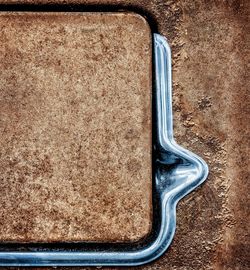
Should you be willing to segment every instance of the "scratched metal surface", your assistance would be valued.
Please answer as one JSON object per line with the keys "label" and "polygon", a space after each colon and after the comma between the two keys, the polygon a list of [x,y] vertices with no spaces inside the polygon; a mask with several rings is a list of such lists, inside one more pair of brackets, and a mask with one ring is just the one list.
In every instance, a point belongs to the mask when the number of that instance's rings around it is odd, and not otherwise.
{"label": "scratched metal surface", "polygon": [[[248,231],[249,217],[249,212],[247,200],[249,186],[248,181],[248,165],[245,157],[249,151],[248,137],[249,107],[247,103],[247,79],[246,64],[249,59],[246,40],[248,6],[246,1],[193,1],[189,0],[179,1],[138,1],[69,1],[60,2],[92,4],[118,4],[123,8],[130,8],[147,13],[157,22],[159,32],[167,37],[173,51],[174,112],[175,132],[177,141],[200,155],[209,163],[210,173],[208,180],[202,187],[181,202],[178,208],[177,230],[174,241],[168,251],[160,260],[147,266],[133,269],[178,269],[182,270],[187,269],[249,269],[249,235]],[[21,2],[53,2],[57,1],[26,1]],[[1,3],[12,3],[17,1],[6,0]]]}

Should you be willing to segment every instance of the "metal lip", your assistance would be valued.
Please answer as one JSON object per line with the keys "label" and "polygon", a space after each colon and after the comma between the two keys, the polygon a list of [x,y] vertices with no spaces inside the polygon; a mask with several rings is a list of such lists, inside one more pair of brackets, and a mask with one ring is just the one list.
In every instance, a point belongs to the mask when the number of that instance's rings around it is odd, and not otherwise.
{"label": "metal lip", "polygon": [[144,245],[140,245],[127,247],[121,246],[117,249],[113,249],[106,245],[99,249],[85,247],[82,251],[0,251],[0,266],[88,266],[136,266],[145,264],[154,261],[166,251],[173,239],[176,227],[176,206],[179,200],[189,193],[202,183],[208,177],[208,166],[200,157],[178,145],[174,140],[173,133],[172,102],[171,52],[166,39],[162,36],[158,34],[153,34],[154,44],[155,85],[156,91],[155,95],[156,129],[156,135],[154,139],[154,159],[153,161],[155,169],[153,177],[154,185],[154,196],[158,203],[159,227],[157,231],[157,235],[148,241]]}

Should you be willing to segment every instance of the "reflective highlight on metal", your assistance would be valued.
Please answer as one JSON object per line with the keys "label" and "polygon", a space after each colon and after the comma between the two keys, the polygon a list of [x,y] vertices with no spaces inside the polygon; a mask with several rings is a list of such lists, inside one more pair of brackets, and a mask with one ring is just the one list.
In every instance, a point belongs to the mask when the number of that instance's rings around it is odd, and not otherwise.
{"label": "reflective highlight on metal", "polygon": [[154,174],[154,196],[157,200],[158,222],[157,234],[143,245],[135,245],[119,246],[115,248],[111,246],[88,247],[87,243],[81,251],[57,251],[53,250],[39,251],[16,251],[0,252],[0,266],[132,266],[141,265],[153,261],[163,254],[169,246],[173,238],[176,226],[176,205],[180,199],[190,192],[204,181],[208,174],[208,168],[205,162],[195,154],[177,145],[173,138],[172,101],[171,54],[169,46],[165,38],[158,34],[154,34],[155,79],[156,81],[156,126],[156,131],[154,145],[154,165],[155,169]]}

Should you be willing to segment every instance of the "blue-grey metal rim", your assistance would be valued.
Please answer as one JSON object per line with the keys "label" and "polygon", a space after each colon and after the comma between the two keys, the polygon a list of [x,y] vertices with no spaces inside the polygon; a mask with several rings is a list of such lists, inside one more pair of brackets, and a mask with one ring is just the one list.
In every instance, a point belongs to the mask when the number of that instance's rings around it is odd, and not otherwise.
{"label": "blue-grey metal rim", "polygon": [[131,243],[131,249],[119,250],[106,249],[100,250],[68,251],[0,251],[0,266],[133,266],[140,265],[151,262],[161,256],[168,248],[174,236],[176,225],[176,205],[180,199],[190,192],[204,181],[208,174],[208,167],[204,161],[199,157],[191,152],[177,145],[173,138],[172,99],[171,57],[170,48],[165,38],[158,34],[154,34],[154,55],[156,90],[156,126],[157,130],[154,145],[156,145],[155,171],[154,176],[155,185],[154,196],[157,196],[159,207],[159,229],[156,237],[145,245],[137,248],[133,248]]}

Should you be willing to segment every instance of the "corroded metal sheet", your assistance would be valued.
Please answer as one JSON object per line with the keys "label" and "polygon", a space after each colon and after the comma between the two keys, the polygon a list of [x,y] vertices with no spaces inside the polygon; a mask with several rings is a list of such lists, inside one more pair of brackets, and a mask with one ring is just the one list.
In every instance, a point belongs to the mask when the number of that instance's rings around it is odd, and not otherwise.
{"label": "corroded metal sheet", "polygon": [[9,242],[102,241],[120,242],[135,241],[144,237],[150,232],[152,211],[151,140],[151,32],[144,18],[134,14],[68,13],[10,13],[0,13],[0,71],[0,102],[1,126],[0,191],[0,241]]}
{"label": "corroded metal sheet", "polygon": [[160,33],[167,37],[173,51],[173,69],[174,119],[177,141],[185,144],[209,161],[210,173],[208,181],[194,194],[179,204],[177,234],[171,247],[165,255],[158,261],[142,268],[147,270],[162,269],[177,270],[192,269],[196,270],[205,269],[247,269],[249,265],[249,242],[247,237],[249,210],[247,197],[249,188],[248,173],[248,165],[245,158],[249,152],[248,139],[249,108],[247,101],[249,87],[247,77],[246,64],[249,59],[246,36],[248,20],[248,1],[243,0],[235,1],[197,1],[186,0],[182,1],[134,0],[66,0],[1,0],[1,3],[81,3],[85,5],[95,5],[96,9],[100,4],[115,5],[121,9],[137,10],[149,16],[158,27]]}

